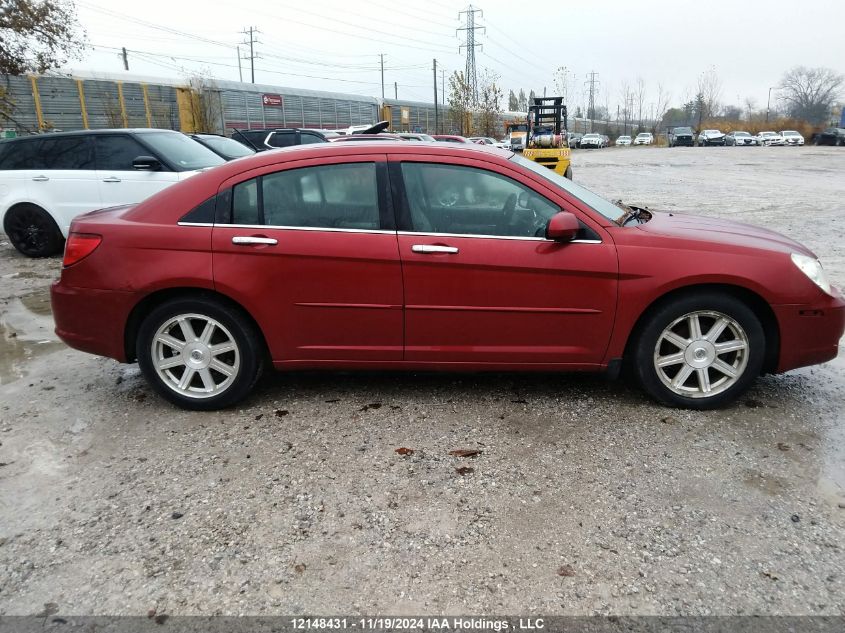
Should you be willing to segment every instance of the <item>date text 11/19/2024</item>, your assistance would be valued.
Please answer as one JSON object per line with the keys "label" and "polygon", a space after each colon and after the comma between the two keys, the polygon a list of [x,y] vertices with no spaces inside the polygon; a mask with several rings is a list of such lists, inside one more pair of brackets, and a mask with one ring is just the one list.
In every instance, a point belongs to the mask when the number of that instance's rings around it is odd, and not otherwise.
{"label": "date text 11/19/2024", "polygon": [[293,630],[335,630],[354,629],[374,631],[388,630],[393,631],[436,630],[475,631],[540,630],[546,628],[543,618],[494,619],[463,617],[363,617],[356,618],[330,617],[292,618],[291,623]]}

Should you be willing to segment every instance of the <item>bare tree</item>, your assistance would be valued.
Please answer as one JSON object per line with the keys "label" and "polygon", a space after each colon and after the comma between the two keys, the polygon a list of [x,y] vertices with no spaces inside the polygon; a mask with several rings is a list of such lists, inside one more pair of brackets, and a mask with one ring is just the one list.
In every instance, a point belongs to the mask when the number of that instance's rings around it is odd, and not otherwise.
{"label": "bare tree", "polygon": [[626,135],[628,132],[628,125],[631,120],[634,100],[634,94],[629,83],[626,80],[621,83],[619,95],[622,103],[623,124]]}
{"label": "bare tree", "polygon": [[705,120],[714,116],[718,113],[722,90],[722,84],[716,72],[714,67],[712,67],[700,75],[697,87],[697,100],[699,104],[699,116],[700,120]]}
{"label": "bare tree", "polygon": [[658,131],[658,128],[663,120],[669,108],[671,97],[671,93],[665,90],[663,84],[658,84],[658,94],[654,109],[652,128],[652,133],[656,135]]}
{"label": "bare tree", "polygon": [[554,72],[554,82],[557,95],[563,98],[563,103],[567,105],[569,94],[569,72],[566,66],[561,66]]}
{"label": "bare tree", "polygon": [[845,77],[829,68],[810,68],[799,66],[787,72],[781,80],[781,86],[780,99],[785,103],[787,112],[792,118],[803,119],[815,124],[825,123],[829,117],[831,109],[842,92],[843,84]]}
{"label": "bare tree", "polygon": [[502,112],[500,103],[503,96],[503,90],[496,84],[500,76],[486,68],[479,77],[480,89],[480,97],[478,105],[480,112],[480,126],[483,135],[491,137],[498,137],[501,132],[499,125],[499,114]]}
{"label": "bare tree", "polygon": [[751,120],[758,108],[756,99],[752,97],[746,97],[744,101],[745,115],[747,120]]}
{"label": "bare tree", "polygon": [[645,81],[642,77],[638,77],[635,90],[635,96],[637,107],[638,128],[641,129],[643,126],[643,107],[646,96],[646,85]]}

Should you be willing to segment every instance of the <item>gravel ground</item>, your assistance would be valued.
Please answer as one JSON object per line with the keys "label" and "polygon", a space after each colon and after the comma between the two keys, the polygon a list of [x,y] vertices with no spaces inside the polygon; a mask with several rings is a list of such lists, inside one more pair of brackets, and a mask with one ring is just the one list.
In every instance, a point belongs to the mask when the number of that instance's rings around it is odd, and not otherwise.
{"label": "gravel ground", "polygon": [[[656,406],[633,388],[598,377],[545,375],[293,374],[270,376],[240,409],[216,413],[187,413],[167,405],[147,387],[136,368],[70,350],[54,339],[47,291],[60,260],[24,260],[0,237],[0,614],[33,614],[54,608],[63,614],[280,614],[303,613],[481,614],[844,614],[845,610],[845,356],[827,365],[759,379],[747,397],[731,409],[715,412],[676,411]],[[837,285],[845,284],[843,150],[808,148],[613,149],[575,152],[575,179],[609,196],[661,208],[680,209],[767,225],[804,241],[822,258]],[[453,449],[480,450],[475,457],[450,456]]]}

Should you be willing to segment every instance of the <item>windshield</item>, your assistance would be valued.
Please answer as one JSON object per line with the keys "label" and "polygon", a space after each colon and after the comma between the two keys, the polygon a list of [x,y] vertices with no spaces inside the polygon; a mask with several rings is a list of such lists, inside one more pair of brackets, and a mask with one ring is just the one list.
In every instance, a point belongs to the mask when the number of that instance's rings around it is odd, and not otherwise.
{"label": "windshield", "polygon": [[692,129],[688,127],[681,127],[679,128],[675,128],[674,130],[674,134],[692,134]]}
{"label": "windshield", "polygon": [[252,149],[247,147],[243,144],[230,138],[209,135],[201,137],[202,142],[212,149],[228,159],[232,159],[250,155],[256,152]]}
{"label": "windshield", "polygon": [[169,132],[147,133],[138,136],[170,165],[176,169],[182,171],[197,170],[223,164],[226,160],[198,142],[181,134]]}
{"label": "windshield", "polygon": [[619,140],[630,140],[630,136],[621,136],[620,135]]}
{"label": "windshield", "polygon": [[615,221],[621,214],[620,207],[608,201],[582,186],[533,161],[527,159],[518,154],[514,154],[510,159],[538,175],[556,187],[564,190],[583,202],[602,216],[611,221]]}
{"label": "windshield", "polygon": [[588,139],[600,138],[598,134],[588,134],[583,137],[583,138]]}
{"label": "windshield", "polygon": [[800,136],[798,132],[794,131],[783,131],[781,134],[785,136]]}
{"label": "windshield", "polygon": [[640,133],[639,135],[638,133],[638,138],[646,138],[650,136],[650,134],[648,133]]}
{"label": "windshield", "polygon": [[749,136],[751,135],[747,132],[739,131],[738,132],[734,132],[734,136]]}

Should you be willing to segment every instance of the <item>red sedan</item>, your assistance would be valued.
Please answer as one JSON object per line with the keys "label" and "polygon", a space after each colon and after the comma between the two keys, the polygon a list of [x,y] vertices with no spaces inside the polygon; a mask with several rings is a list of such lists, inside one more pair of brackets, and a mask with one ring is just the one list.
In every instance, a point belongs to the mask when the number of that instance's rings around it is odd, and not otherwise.
{"label": "red sedan", "polygon": [[247,395],[268,363],[279,369],[579,370],[616,372],[627,361],[648,394],[668,405],[702,409],[720,406],[738,397],[760,373],[784,371],[833,359],[845,326],[845,302],[808,248],[772,231],[722,220],[651,211],[610,202],[520,155],[478,145],[374,143],[310,145],[257,154],[203,172],[134,206],[102,210],[78,217],[71,226],[61,277],[51,290],[58,335],[72,347],[126,362],[137,360],[150,383],[168,400],[191,409],[213,409],[231,405]]}

